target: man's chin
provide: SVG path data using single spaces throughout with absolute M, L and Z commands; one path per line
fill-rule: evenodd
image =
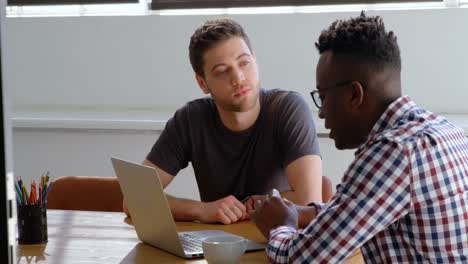
M 335 147 L 339 150 L 348 150 L 355 149 L 359 147 L 359 144 L 355 144 L 348 142 L 344 142 L 334 139 L 335 143 Z
M 338 145 L 335 141 L 335 145 L 336 149 L 340 150 L 344 150 L 346 148 L 344 147 L 339 144 Z
M 338 140 L 340 139 L 332 138 L 334 140 L 335 146 L 338 150 L 342 150 L 347 149 L 346 143 L 345 145 L 342 141 Z
M 250 111 L 255 108 L 255 107 L 258 102 L 257 97 L 253 97 L 255 98 L 244 98 L 247 99 L 237 104 L 232 105 L 232 108 L 237 112 L 246 112 Z
M 232 107 L 232 111 L 234 112 L 241 113 L 245 113 L 250 111 L 254 108 L 252 107 L 237 106 L 233 106 L 235 107 Z

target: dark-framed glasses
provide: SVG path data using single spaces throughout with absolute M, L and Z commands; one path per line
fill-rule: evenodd
M 320 98 L 319 90 L 317 89 L 312 91 L 311 90 L 310 94 L 317 108 L 321 109 L 323 106 L 323 101 L 321 97 Z M 351 80 L 347 80 L 349 81 L 340 82 L 330 86 L 324 88 L 320 88 L 320 91 L 324 92 L 325 91 L 335 88 L 351 84 L 354 82 L 359 82 L 364 89 L 366 87 L 359 81 Z
M 313 101 L 317 108 L 321 109 L 322 107 L 322 101 L 319 95 L 319 91 L 318 90 L 314 90 L 310 92 L 311 98 L 312 96 Z

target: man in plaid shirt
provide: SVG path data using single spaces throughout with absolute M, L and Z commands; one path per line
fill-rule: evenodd
M 399 48 L 393 31 L 387 32 L 381 17 L 367 17 L 363 12 L 359 17 L 343 21 L 336 21 L 328 29 L 322 32 L 316 45 L 321 55 L 316 71 L 317 89 L 311 94 L 319 110 L 319 117 L 325 119 L 325 126 L 330 129 L 330 135 L 338 149 L 357 148 L 354 160 L 345 173 L 332 199 L 326 204 L 313 204 L 302 208 L 275 196 L 266 200 L 250 215 L 261 231 L 269 240 L 267 251 L 270 261 L 278 263 L 295 262 L 339 263 L 360 247 L 367 263 L 468 263 L 468 141 L 462 129 L 458 128 L 444 118 L 420 108 L 408 96 L 401 96 L 401 64 Z

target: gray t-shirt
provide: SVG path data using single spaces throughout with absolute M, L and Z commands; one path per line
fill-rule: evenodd
M 200 196 L 202 201 L 213 201 L 232 194 L 238 197 L 257 194 L 267 194 L 273 187 L 282 192 L 290 189 L 285 173 L 285 169 L 289 163 L 303 156 L 313 154 L 319 155 L 319 148 L 312 116 L 307 104 L 299 93 L 276 89 L 272 90 L 266 90 L 260 89 L 260 96 L 261 110 L 255 123 L 245 131 L 235 132 L 225 127 L 221 120 L 213 98 L 204 98 L 191 101 L 178 110 L 167 123 L 165 128 L 148 155 L 147 159 L 171 175 L 175 175 L 191 162 L 194 170 L 199 189 Z

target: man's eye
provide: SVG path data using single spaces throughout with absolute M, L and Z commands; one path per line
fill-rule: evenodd
M 243 66 L 245 66 L 249 64 L 251 62 L 247 60 L 244 61 L 241 61 L 240 65 Z
M 217 75 L 221 75 L 227 73 L 227 69 L 224 69 L 216 71 L 215 75 L 216 74 Z

